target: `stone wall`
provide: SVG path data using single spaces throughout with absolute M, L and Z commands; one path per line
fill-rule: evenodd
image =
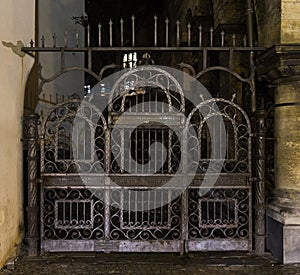
M 299 43 L 300 39 L 300 34 L 299 30 L 300 22 L 300 1 L 298 0 L 282 0 L 281 7 L 281 40 L 280 42 L 284 44 L 287 43 Z
M 231 0 L 215 0 L 214 2 L 213 0 L 214 18 L 214 24 L 215 28 L 222 24 L 245 24 L 245 19 L 246 19 L 245 15 L 246 9 L 246 0 L 241 1 Z
M 257 25 L 258 33 L 258 46 L 264 46 L 269 47 L 275 44 L 280 43 L 281 13 L 281 0 L 263 0 L 265 1 L 257 0 L 253 0 L 256 16 Z
M 17 41 L 22 41 L 26 46 L 34 35 L 34 0 L 12 0 L 8 1 L 0 1 L 0 17 L 2 21 L 0 25 L 0 54 L 1 58 L 0 69 L 0 95 L 2 99 L 0 103 L 0 125 L 1 129 L 0 134 L 0 269 L 9 256 L 13 254 L 17 245 L 22 239 L 23 228 L 22 193 L 22 122 L 23 104 L 25 87 L 27 78 L 33 63 L 33 59 L 28 56 L 20 56 L 13 52 L 11 48 L 3 45 L 3 42 L 12 43 L 16 45 Z M 19 50 L 15 49 L 16 52 L 20 54 Z

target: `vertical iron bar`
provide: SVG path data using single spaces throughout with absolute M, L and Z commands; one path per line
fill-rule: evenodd
M 154 19 L 154 46 L 157 47 L 157 22 L 158 18 L 155 14 Z
M 90 49 L 88 51 L 88 69 L 91 70 L 92 68 L 92 53 Z
M 162 166 L 162 174 L 164 174 L 164 166 L 163 168 L 164 164 L 164 150 L 161 150 L 161 155 L 162 161 L 161 164 L 162 162 L 161 168 Z M 164 130 L 163 127 L 161 132 L 162 134 L 162 146 L 164 146 Z
M 247 33 L 248 35 L 249 47 L 253 47 L 253 40 L 254 30 L 253 19 L 253 15 L 252 0 L 247 0 L 247 8 L 246 12 L 247 20 Z
M 110 180 L 109 177 L 105 177 L 106 179 L 106 185 L 104 193 L 105 208 L 104 209 L 104 234 L 105 240 L 109 240 L 110 238 L 110 192 L 109 187 L 108 187 L 110 183 L 108 181 Z
M 155 138 L 154 143 L 155 141 L 155 148 L 154 157 L 155 155 L 154 160 L 154 173 L 158 172 L 157 171 L 157 143 L 158 145 L 157 138 L 157 131 L 159 130 L 155 129 L 154 132 Z
M 247 47 L 247 39 L 246 34 L 243 38 L 243 46 L 246 47 Z
M 214 30 L 212 26 L 210 29 L 210 47 L 213 47 L 213 32 Z
M 236 36 L 234 33 L 232 36 L 232 47 L 236 47 Z
M 229 57 L 229 68 L 232 69 L 233 69 L 233 55 L 234 51 L 233 53 L 233 48 L 230 48 Z
M 169 129 L 168 132 L 168 173 L 170 173 L 171 175 L 172 169 L 171 163 L 172 151 L 172 133 L 171 131 L 173 130 Z
M 254 28 L 253 15 L 252 0 L 247 0 L 247 8 L 246 12 L 247 18 L 247 27 L 248 41 L 249 47 L 253 47 Z M 250 85 L 252 89 L 251 102 L 251 111 L 254 113 L 256 109 L 256 94 L 255 79 L 253 78 L 249 81 L 251 82 Z M 251 51 L 249 56 L 250 60 L 251 74 L 254 67 L 254 53 L 255 52 Z
M 221 46 L 224 47 L 225 37 L 225 33 L 223 30 L 221 33 Z
M 28 221 L 27 230 L 28 254 L 32 256 L 37 255 L 38 251 L 38 242 L 39 238 L 38 225 L 38 215 L 39 211 L 37 198 L 38 194 L 37 180 L 38 164 L 37 158 L 38 142 L 38 124 L 39 114 L 32 114 L 24 117 L 24 138 L 27 144 L 27 148 L 28 150 L 27 155 L 28 183 L 28 205 L 26 209 L 27 211 L 27 223 Z
M 135 130 L 135 173 L 138 173 L 138 140 L 137 127 Z
M 188 30 L 188 47 L 192 46 L 191 45 L 191 25 L 189 22 L 187 26 Z
M 203 51 L 203 69 L 206 69 L 207 67 L 207 51 L 205 48 Z
M 255 225 L 256 223 L 255 230 L 255 254 L 261 255 L 265 253 L 265 147 L 266 127 L 265 123 L 266 115 L 266 110 L 259 110 L 255 112 L 258 122 L 258 127 L 256 149 L 257 147 L 256 165 L 256 169 L 257 179 L 255 187 Z
M 87 47 L 90 47 L 90 30 L 91 28 L 89 24 L 87 27 Z
M 125 146 L 124 141 L 125 143 L 124 132 L 124 128 L 122 128 L 121 131 L 121 168 L 120 166 L 121 170 L 121 173 L 124 173 L 124 166 L 125 162 L 124 164 L 125 158 Z
M 176 44 L 178 48 L 180 45 L 180 22 L 178 19 L 176 22 Z
M 199 27 L 199 47 L 202 47 L 202 30 L 203 28 L 201 24 Z
M 150 148 L 151 142 L 151 129 L 149 126 L 148 131 L 148 158 L 149 156 L 148 163 L 148 173 L 151 173 L 151 161 L 152 161 L 150 157 L 151 152 Z
M 133 14 L 131 18 L 132 22 L 132 47 L 135 47 L 135 18 Z
M 63 71 L 65 68 L 65 56 L 64 49 L 61 49 L 61 70 Z
M 102 43 L 101 38 L 101 30 L 102 26 L 100 22 L 99 21 L 98 28 L 98 45 L 100 48 Z
M 141 136 L 142 140 L 141 144 L 142 150 L 141 152 L 142 156 L 142 173 L 144 173 L 145 160 L 144 147 L 145 143 L 144 145 L 144 127 L 141 131 Z
M 42 44 L 43 49 L 45 46 L 45 40 L 46 40 L 44 35 L 43 34 L 41 38 Z
M 121 34 L 120 32 L 121 38 L 121 47 L 125 46 L 124 45 L 124 32 L 123 27 L 124 21 L 121 17 L 120 22 L 120 30 Z
M 165 25 L 166 31 L 166 42 L 165 40 L 166 44 L 166 47 L 168 47 L 169 41 L 168 42 L 169 38 L 168 36 L 169 34 L 169 20 L 167 17 L 165 21 L 166 27 Z
M 111 19 L 110 18 L 109 25 L 109 35 L 110 43 L 109 44 L 111 48 L 112 46 L 112 27 L 113 23 Z

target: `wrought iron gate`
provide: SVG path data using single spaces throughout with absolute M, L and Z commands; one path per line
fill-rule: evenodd
M 235 101 L 218 97 L 212 98 L 200 98 L 195 105 L 186 99 L 185 91 L 176 78 L 167 71 L 155 66 L 146 66 L 145 74 L 139 75 L 137 71 L 143 71 L 142 66 L 131 70 L 117 80 L 106 103 L 107 108 L 101 111 L 95 102 L 87 100 L 71 99 L 54 106 L 40 124 L 40 212 L 37 211 L 37 164 L 36 160 L 37 142 L 36 117 L 30 118 L 25 129 L 28 142 L 29 197 L 30 205 L 28 213 L 29 227 L 28 233 L 32 251 L 36 251 L 36 239 L 40 239 L 42 251 L 149 251 L 170 252 L 242 250 L 252 251 L 252 156 L 252 134 L 249 116 Z M 252 109 L 256 109 L 255 96 L 253 53 L 263 48 L 247 46 L 247 41 L 243 39 L 243 46 L 237 47 L 236 35 L 232 35 L 232 46 L 225 46 L 225 33 L 221 32 L 221 47 L 213 46 L 213 31 L 210 31 L 210 43 L 204 46 L 201 27 L 199 31 L 199 45 L 191 47 L 191 30 L 188 26 L 188 46 L 181 47 L 178 35 L 176 47 L 157 47 L 157 40 L 154 47 L 116 47 L 102 47 L 101 42 L 101 29 L 99 29 L 99 47 L 91 47 L 89 40 L 86 48 L 78 47 L 78 32 L 76 36 L 76 47 L 69 47 L 65 36 L 65 47 L 58 48 L 53 40 L 54 47 L 34 47 L 22 48 L 26 52 L 58 52 L 61 56 L 61 71 L 48 78 L 42 77 L 42 67 L 39 72 L 40 93 L 44 84 L 52 81 L 68 71 L 85 71 L 101 82 L 105 68 L 116 68 L 114 64 L 103 67 L 98 75 L 92 69 L 92 53 L 97 52 L 129 51 L 146 52 L 197 52 L 202 62 L 201 71 L 197 74 L 191 65 L 180 63 L 181 67 L 189 70 L 196 79 L 215 70 L 228 73 L 240 81 L 249 85 L 252 99 Z M 249 78 L 244 78 L 233 70 L 234 52 L 247 52 L 251 53 Z M 65 67 L 65 52 L 87 52 L 87 68 Z M 225 145 L 224 155 L 218 154 L 213 147 L 215 133 L 222 125 L 214 122 L 221 120 L 226 134 L 216 139 Z M 258 177 L 256 205 L 263 205 L 263 189 L 264 179 L 262 171 Z M 221 52 L 223 63 L 228 56 L 228 67 L 215 66 L 213 55 Z M 263 224 L 256 227 L 257 243 L 264 246 Z M 37 214 L 40 218 L 40 234 L 37 228 Z M 169 83 L 166 89 L 161 83 L 161 79 Z M 263 221 L 262 211 L 255 213 Z M 75 122 L 84 128 L 74 127 Z
M 107 118 L 92 103 L 76 99 L 64 102 L 54 107 L 41 124 L 41 246 L 43 251 L 164 251 L 232 250 L 252 250 L 251 186 L 249 180 L 251 176 L 251 126 L 247 115 L 240 107 L 231 101 L 218 98 L 203 101 L 193 108 L 186 117 L 185 113 L 186 105 L 181 87 L 176 82 L 177 92 L 158 88 L 144 87 L 142 92 L 132 95 L 132 90 L 115 97 L 112 90 L 112 98 Z M 225 123 L 227 139 L 226 154 L 220 174 L 215 185 L 209 188 L 204 182 L 209 180 L 206 174 L 209 164 L 219 157 L 215 155 L 212 159 L 212 142 L 207 124 L 215 116 L 222 117 Z M 169 77 L 168 73 L 152 66 L 150 78 L 161 76 Z M 85 125 L 84 132 L 74 131 L 74 119 Z M 195 174 L 188 185 L 184 182 L 194 166 Z M 196 130 L 197 136 L 186 134 L 192 129 Z M 165 185 L 172 179 L 176 181 L 172 186 Z M 78 152 L 80 145 L 84 154 L 79 157 Z M 128 73 L 127 77 L 135 75 L 134 69 Z M 159 143 L 164 145 L 166 152 L 159 147 Z M 198 163 L 191 157 L 196 154 Z M 136 159 L 131 166 L 130 158 Z M 116 121 L 119 127 L 115 131 Z M 160 101 L 168 104 L 159 105 Z M 126 111 L 126 118 L 121 118 Z M 176 113 L 170 111 L 176 109 Z

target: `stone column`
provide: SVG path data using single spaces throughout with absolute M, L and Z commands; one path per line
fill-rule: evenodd
M 272 47 L 259 57 L 257 61 L 257 71 L 259 75 L 263 75 L 268 79 L 275 88 L 275 113 L 274 118 L 275 128 L 275 185 L 274 196 L 267 205 L 267 248 L 279 259 L 284 263 L 300 263 L 300 45 L 281 45 Z

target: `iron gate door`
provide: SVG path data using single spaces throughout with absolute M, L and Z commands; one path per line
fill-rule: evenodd
M 197 104 L 191 105 L 186 102 L 183 90 L 175 78 L 166 71 L 153 66 L 145 73 L 139 74 L 140 69 L 131 70 L 120 78 L 112 88 L 106 109 L 100 111 L 94 101 L 73 99 L 55 106 L 41 124 L 41 251 L 80 251 L 177 252 L 219 250 L 252 250 L 252 225 L 251 186 L 249 182 L 251 175 L 251 127 L 247 114 L 234 102 L 218 98 L 202 100 Z M 225 136 L 219 136 L 217 140 L 226 144 L 224 155 L 219 155 L 212 145 L 219 127 L 225 127 Z M 161 84 L 161 77 L 167 81 L 167 88 Z M 214 185 L 208 185 L 214 179 Z

